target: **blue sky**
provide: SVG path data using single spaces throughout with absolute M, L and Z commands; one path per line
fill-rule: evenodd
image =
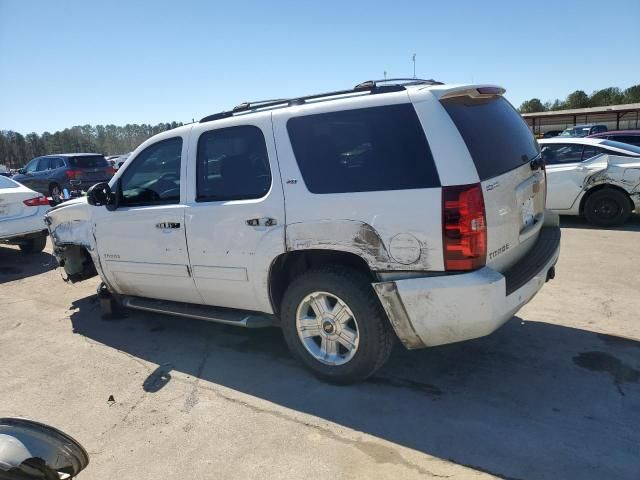
M 443 1 L 281 1 L 108 1 L 24 1 L 0 0 L 0 129 L 12 129 L 22 133 L 52 131 L 79 124 L 186 122 L 233 106 L 245 100 L 286 97 L 349 87 L 370 78 L 381 78 L 385 69 L 390 77 L 412 75 L 411 54 L 417 53 L 417 76 L 452 82 L 498 83 L 507 89 L 507 96 L 516 106 L 533 95 L 544 100 L 563 97 L 578 88 L 588 92 L 609 86 L 627 87 L 640 82 L 640 1 Z

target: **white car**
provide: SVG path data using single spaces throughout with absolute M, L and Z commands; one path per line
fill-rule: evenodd
M 546 182 L 539 147 L 522 118 L 504 98 L 502 88 L 484 85 L 445 85 L 432 81 L 409 80 L 395 83 L 367 82 L 352 89 L 286 100 L 249 103 L 152 137 L 136 149 L 110 182 L 93 186 L 85 199 L 72 200 L 52 209 L 47 216 L 55 254 L 72 282 L 99 274 L 103 282 L 98 293 L 106 313 L 118 313 L 121 307 L 178 315 L 247 327 L 279 325 L 292 352 L 317 375 L 331 382 L 346 383 L 365 379 L 384 364 L 397 337 L 406 348 L 422 348 L 485 336 L 504 324 L 552 278 L 561 243 L 557 215 L 545 213 Z
M 44 220 L 44 215 L 50 208 L 48 199 L 40 194 L 7 177 L 0 176 L 0 243 L 18 245 L 23 253 L 34 253 L 41 252 L 46 244 L 47 230 Z
M 539 140 L 546 166 L 548 186 L 546 207 L 562 215 L 583 215 L 591 223 L 598 226 L 611 226 L 624 224 L 631 212 L 640 208 L 640 147 L 611 140 L 595 138 L 556 138 Z

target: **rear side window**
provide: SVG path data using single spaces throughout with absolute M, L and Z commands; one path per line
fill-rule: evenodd
M 519 113 L 502 97 L 496 97 L 488 99 L 474 99 L 465 96 L 448 99 L 441 102 L 461 134 L 472 157 L 481 180 L 489 179 L 521 166 L 536 157 L 539 153 L 539 148 L 533 135 Z
M 204 132 L 198 140 L 198 149 L 196 173 L 197 177 L 197 192 L 196 201 L 217 201 L 261 198 L 267 194 L 271 185 L 271 176 L 265 139 L 261 129 L 255 126 L 237 126 Z
M 41 158 L 38 164 L 37 171 L 45 171 L 50 169 L 51 162 L 51 158 L 47 157 L 42 157 L 44 158 Z
M 105 158 L 101 155 L 93 155 L 91 156 L 79 156 L 69 157 L 68 160 L 71 167 L 76 168 L 94 168 L 107 167 L 108 163 Z
M 583 160 L 583 151 L 584 147 L 583 145 L 574 143 L 570 144 L 565 144 L 553 143 L 551 144 L 544 144 L 542 150 L 543 158 L 546 164 L 578 163 Z
M 621 149 L 626 150 L 632 154 L 640 154 L 640 147 L 626 143 L 623 143 L 618 141 L 608 140 L 602 141 L 602 145 Z M 624 155 L 623 153 L 619 153 L 620 155 Z
M 318 194 L 394 190 L 439 187 L 440 182 L 430 149 L 414 108 L 409 104 L 396 105 L 350 110 L 296 117 L 288 120 L 287 127 L 294 153 L 304 181 L 310 192 Z

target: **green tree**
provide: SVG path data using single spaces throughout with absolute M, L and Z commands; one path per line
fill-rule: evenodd
M 519 109 L 520 113 L 532 113 L 545 111 L 545 107 L 542 103 L 539 98 L 533 98 L 522 103 Z
M 623 94 L 624 98 L 624 104 L 633 103 L 640 103 L 640 83 L 639 85 L 635 85 L 625 89 Z
M 624 100 L 624 96 L 620 88 L 614 87 L 610 87 L 604 89 L 598 90 L 593 92 L 590 97 L 590 106 L 595 107 L 622 104 Z
M 584 91 L 580 90 L 577 90 L 568 95 L 564 103 L 564 109 L 571 109 L 586 108 L 590 106 L 590 100 L 588 95 Z

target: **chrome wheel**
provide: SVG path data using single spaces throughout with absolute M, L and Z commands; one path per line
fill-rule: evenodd
M 358 350 L 359 334 L 358 325 L 354 315 L 345 302 L 336 296 L 326 292 L 314 292 L 303 298 L 296 311 L 296 327 L 298 336 L 308 353 L 321 363 L 334 366 L 342 365 L 350 361 Z

